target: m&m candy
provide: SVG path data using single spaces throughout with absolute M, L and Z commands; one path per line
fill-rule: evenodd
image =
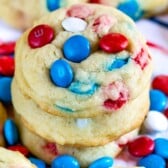
M 150 154 L 152 155 L 149 155 L 140 159 L 138 162 L 138 166 L 142 166 L 146 168 L 164 168 L 166 167 L 166 163 L 164 159 L 158 155 L 154 154 Z
M 154 152 L 158 155 L 166 159 L 168 159 L 168 140 L 163 138 L 158 138 L 156 139 L 155 140 L 155 148 Z
M 7 119 L 4 124 L 4 131 L 3 129 L 4 133 L 4 136 L 6 140 L 9 145 L 16 145 L 14 144 L 18 143 L 19 137 L 18 131 L 16 126 L 14 122 L 12 121 L 14 120 L 8 119 Z
M 101 158 L 96 160 L 92 163 L 91 164 L 88 168 L 99 168 L 97 167 L 102 168 L 107 168 L 112 167 L 113 163 L 113 158 L 106 156 L 107 157 L 103 157 Z
M 32 157 L 29 158 L 29 159 L 31 162 L 37 166 L 37 168 L 46 168 L 46 166 L 45 162 L 39 159 Z
M 162 112 L 165 108 L 166 106 L 167 99 L 165 94 L 159 90 L 153 89 L 151 90 L 150 91 L 150 110 L 154 110 Z
M 167 130 L 168 126 L 168 121 L 166 117 L 161 113 L 157 111 L 150 111 L 149 113 L 148 111 L 147 117 L 145 119 L 143 124 L 145 129 L 146 129 L 146 132 L 154 132 L 163 131 Z
M 62 23 L 63 28 L 67 31 L 77 33 L 77 32 L 81 32 L 84 31 L 87 25 L 87 24 L 88 23 L 83 20 L 79 18 L 73 17 L 69 17 L 65 19 L 64 19 Z
M 142 137 L 139 137 L 129 143 L 128 144 L 128 150 L 133 156 L 140 157 L 145 156 L 153 152 L 154 148 L 154 142 L 150 137 L 144 136 L 140 136 Z
M 12 78 L 10 77 L 1 77 L 0 80 L 0 100 L 3 102 L 7 103 L 11 102 L 11 86 Z
M 67 155 L 61 155 L 59 156 L 52 161 L 51 168 L 67 168 L 65 167 L 70 168 L 79 168 L 80 166 L 77 160 L 73 156 Z
M 167 88 L 168 82 L 168 75 L 159 75 L 157 76 L 153 79 L 152 84 L 153 89 L 157 89 L 162 91 L 163 92 L 167 95 L 168 95 L 168 86 Z
M 102 50 L 109 53 L 115 53 L 120 52 L 127 48 L 128 44 L 128 40 L 124 35 L 117 33 L 111 33 L 104 35 L 100 40 L 99 45 Z
M 31 48 L 38 48 L 43 46 L 49 43 L 53 40 L 54 36 L 54 32 L 53 28 L 47 25 L 41 24 L 43 25 L 39 25 L 33 28 L 30 32 L 28 36 L 28 43 Z
M 5 56 L 0 56 L 0 75 L 9 76 L 13 76 L 14 72 L 14 58 L 10 56 L 7 56 L 3 55 Z
M 77 63 L 79 63 L 84 60 L 90 55 L 91 49 L 89 40 L 85 37 L 81 35 L 75 35 L 66 40 L 63 47 L 63 51 L 65 58 L 69 60 L 70 61 Z
M 60 59 L 61 60 L 56 60 L 52 65 L 50 69 L 50 75 L 51 79 L 56 86 L 64 87 L 64 88 L 68 87 L 71 83 L 73 79 L 73 72 L 72 68 L 70 64 L 64 60 Z

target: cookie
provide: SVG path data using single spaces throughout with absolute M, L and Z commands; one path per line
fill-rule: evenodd
M 148 0 L 113 0 L 89 0 L 90 3 L 96 3 L 105 5 L 109 5 L 113 6 L 117 8 L 132 18 L 132 19 L 137 20 L 141 19 L 143 17 L 152 16 L 161 13 L 167 9 L 168 9 L 168 1 L 166 0 L 154 0 L 156 1 Z
M 30 1 L 24 0 L 14 0 L 16 1 L 8 0 L 1 0 L 0 3 L 0 18 L 12 26 L 19 29 L 25 29 L 31 26 L 32 26 L 33 22 L 41 16 L 51 12 L 54 10 L 58 9 L 58 8 L 82 2 L 86 2 L 86 0 L 55 0 L 57 1 L 49 0 L 35 0 L 37 1 L 31 0 Z
M 24 157 L 21 153 L 5 149 L 5 148 L 0 147 L 0 167 L 3 168 L 22 168 L 20 167 L 24 168 L 22 167 L 27 168 L 36 168 L 36 166 L 32 164 L 29 160 Z
M 79 147 L 67 146 L 60 145 L 56 143 L 47 141 L 34 133 L 25 126 L 24 123 L 19 115 L 18 116 L 17 114 L 16 119 L 20 132 L 20 136 L 22 140 L 22 143 L 28 148 L 30 152 L 47 163 L 50 164 L 54 158 L 55 159 L 58 156 L 64 154 L 68 154 L 74 156 L 79 162 L 81 167 L 88 167 L 91 163 L 99 158 L 106 156 L 114 157 L 122 150 L 121 143 L 123 147 L 124 145 L 122 144 L 126 144 L 129 140 L 130 141 L 137 136 L 138 130 L 135 130 L 121 137 L 119 140 L 111 142 L 105 145 L 96 147 L 89 147 L 83 148 Z
M 92 117 L 112 113 L 116 113 L 127 105 L 127 103 L 137 98 L 150 82 L 152 67 L 152 62 L 145 41 L 130 18 L 113 8 L 105 6 L 89 4 L 83 5 L 76 5 L 58 10 L 42 18 L 31 28 L 23 34 L 17 44 L 15 57 L 16 63 L 15 78 L 22 93 L 31 99 L 43 110 L 54 115 L 65 117 L 72 117 L 81 118 Z
M 66 118 L 52 115 L 42 110 L 36 105 L 32 99 L 30 99 L 26 96 L 24 96 L 17 85 L 15 78 L 12 84 L 12 88 L 13 102 L 16 113 L 20 115 L 22 119 L 24 124 L 33 132 L 50 142 L 56 142 L 62 145 L 71 145 L 80 147 L 84 146 L 88 147 L 95 146 L 100 146 L 110 142 L 119 138 L 123 135 L 137 128 L 139 128 L 148 110 L 149 106 L 148 92 L 149 86 L 142 93 L 139 97 L 127 103 L 127 105 L 116 113 L 105 114 L 103 115 L 91 118 Z
M 7 117 L 6 109 L 5 108 L 0 101 L 0 146 L 4 146 L 5 144 L 5 142 L 3 134 L 3 125 Z

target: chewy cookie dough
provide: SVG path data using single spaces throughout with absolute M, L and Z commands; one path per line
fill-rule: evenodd
M 86 0 L 54 0 L 56 1 L 50 0 L 1 0 L 0 3 L 0 18 L 12 26 L 19 29 L 25 29 L 31 26 L 32 26 L 33 22 L 40 17 L 59 8 L 77 3 L 84 2 L 86 2 Z

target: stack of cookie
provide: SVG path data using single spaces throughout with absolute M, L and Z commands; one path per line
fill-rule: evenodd
M 114 157 L 121 151 L 121 147 L 135 136 L 149 108 L 149 91 L 152 68 L 152 62 L 145 41 L 137 29 L 132 20 L 114 8 L 105 6 L 89 4 L 80 4 L 60 9 L 41 18 L 36 24 L 22 35 L 17 44 L 15 58 L 15 74 L 12 86 L 12 96 L 16 119 L 20 129 L 22 142 L 35 155 L 49 163 L 56 157 L 62 154 L 69 154 L 74 156 L 79 160 L 81 167 L 86 167 L 95 160 L 104 156 Z

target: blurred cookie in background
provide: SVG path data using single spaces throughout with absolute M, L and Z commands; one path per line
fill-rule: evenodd
M 13 27 L 19 29 L 23 29 L 23 30 L 31 26 L 35 20 L 44 15 L 59 8 L 77 3 L 85 2 L 88 0 L 55 0 L 57 1 L 49 0 L 28 0 L 30 1 L 24 0 L 14 0 L 16 1 L 10 0 L 1 0 L 0 3 L 0 18 Z

